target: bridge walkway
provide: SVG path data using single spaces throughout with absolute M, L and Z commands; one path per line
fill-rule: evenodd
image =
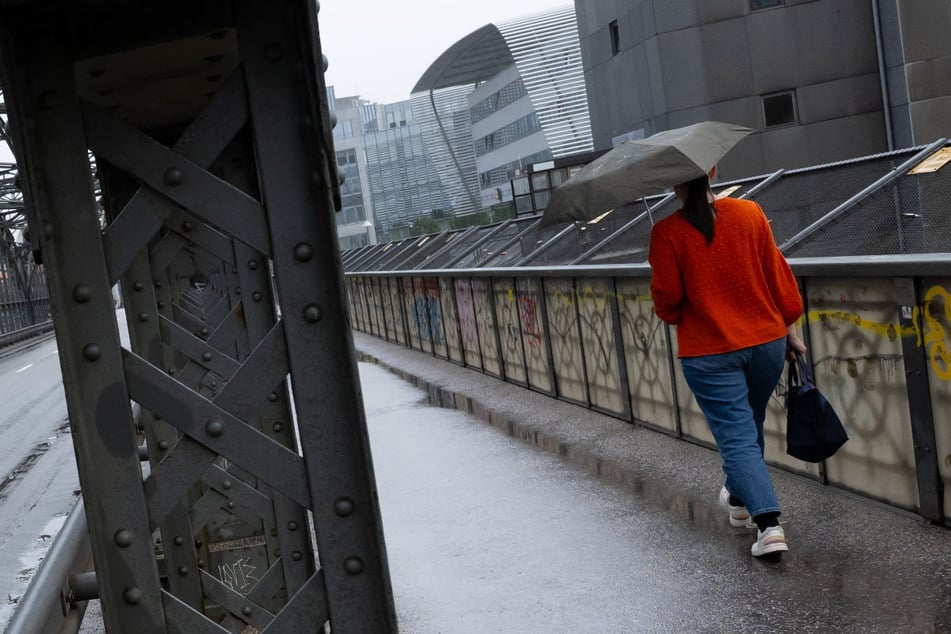
M 757 561 L 748 554 L 753 535 L 733 532 L 715 498 L 722 481 L 718 454 L 712 450 L 496 379 L 490 376 L 356 331 L 354 335 L 358 357 L 383 367 L 429 393 L 432 404 L 465 411 L 503 434 L 558 456 L 583 471 L 627 492 L 633 507 L 652 516 L 631 521 L 660 533 L 648 541 L 650 560 L 663 562 L 663 566 L 629 571 L 631 584 L 665 584 L 670 577 L 683 579 L 682 591 L 703 593 L 701 598 L 669 592 L 669 617 L 651 620 L 653 629 L 632 631 L 674 631 L 685 624 L 682 607 L 704 612 L 688 616 L 703 631 L 721 631 L 720 627 L 749 631 L 951 632 L 951 530 L 927 523 L 921 517 L 775 467 L 770 467 L 784 511 L 782 518 L 792 550 L 779 562 Z M 368 405 L 374 398 L 374 385 L 364 380 L 363 388 Z M 525 588 L 527 602 L 543 588 Z M 572 584 L 571 571 L 565 570 L 565 584 Z M 380 479 L 381 495 L 385 496 L 387 482 Z M 510 482 L 512 489 L 528 483 Z M 532 538 L 545 541 L 544 532 Z

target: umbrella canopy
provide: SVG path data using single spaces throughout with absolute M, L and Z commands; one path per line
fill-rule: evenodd
M 553 191 L 540 223 L 541 227 L 564 222 L 589 220 L 617 207 L 650 195 L 661 193 L 673 186 L 707 174 L 736 143 L 754 131 L 749 128 L 727 123 L 707 121 L 688 126 L 661 132 L 644 139 L 624 142 L 586 166 Z

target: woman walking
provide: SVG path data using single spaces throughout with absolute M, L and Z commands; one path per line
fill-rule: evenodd
M 806 349 L 794 326 L 804 307 L 791 269 L 776 245 L 766 216 L 756 202 L 731 198 L 715 199 L 709 184 L 715 173 L 715 168 L 707 175 L 674 187 L 683 207 L 652 229 L 649 258 L 653 273 L 651 291 L 658 317 L 677 326 L 678 352 L 685 378 L 705 417 L 720 450 L 726 482 L 720 493 L 720 502 L 729 509 L 731 526 L 743 527 L 754 521 L 758 536 L 750 551 L 755 557 L 788 551 L 783 529 L 779 524 L 780 509 L 764 459 L 764 422 L 767 403 L 780 377 L 787 358 Z

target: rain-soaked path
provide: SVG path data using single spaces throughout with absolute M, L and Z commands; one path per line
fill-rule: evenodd
M 400 631 L 411 634 L 517 633 L 810 632 L 902 633 L 951 632 L 951 529 L 930 526 L 911 516 L 783 472 L 774 473 L 792 551 L 779 562 L 761 562 L 749 556 L 750 533 L 733 534 L 715 500 L 721 479 L 716 453 L 589 411 L 357 333 L 357 350 L 421 382 L 437 386 L 470 404 L 481 417 L 425 404 L 426 393 L 376 364 L 359 364 Z M 511 427 L 521 437 L 540 429 L 568 449 L 560 452 L 541 451 L 499 430 Z M 589 471 L 606 471 L 610 463 L 631 464 L 622 487 L 591 477 Z M 81 631 L 102 632 L 94 601 Z M 485 409 L 493 409 L 495 426 L 484 423 Z
M 785 510 L 783 518 L 792 550 L 779 562 L 764 562 L 750 557 L 751 533 L 733 533 L 714 500 L 721 478 L 715 453 L 644 430 L 630 429 L 643 453 L 631 457 L 643 463 L 643 478 L 626 487 L 595 479 L 557 455 L 531 447 L 466 413 L 421 404 L 427 394 L 378 366 L 360 364 L 397 610 L 402 632 L 423 633 L 512 632 L 951 632 L 951 531 L 780 471 L 773 475 Z M 464 394 L 509 416 L 547 420 L 593 428 L 622 424 L 429 357 L 358 335 L 358 349 L 407 374 Z

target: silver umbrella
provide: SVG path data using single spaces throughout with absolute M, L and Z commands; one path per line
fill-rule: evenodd
M 664 131 L 644 139 L 624 142 L 589 164 L 553 191 L 540 223 L 541 227 L 571 221 L 587 221 L 615 208 L 647 196 L 664 192 L 673 186 L 707 174 L 735 144 L 755 130 L 728 123 L 706 121 L 685 127 Z

